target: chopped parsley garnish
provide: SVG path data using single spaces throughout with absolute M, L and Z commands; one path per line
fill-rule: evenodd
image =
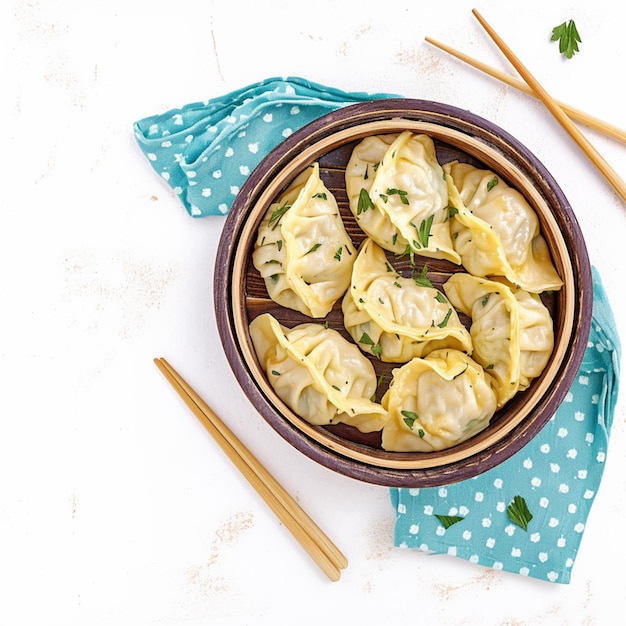
M 382 349 L 379 343 L 375 343 L 368 334 L 364 332 L 359 340 L 359 344 L 360 343 L 371 346 L 372 354 L 379 359 L 382 353 Z
M 270 216 L 268 224 L 272 229 L 275 229 L 279 222 L 282 217 L 292 205 L 286 204 L 274 210 Z
M 313 195 L 312 198 L 319 198 L 325 200 L 327 200 L 327 194 L 324 192 L 320 192 Z
M 430 215 L 429 217 L 421 222 L 419 228 L 417 229 L 419 241 L 423 248 L 427 248 L 434 216 Z
M 453 516 L 449 515 L 441 515 L 435 514 L 435 517 L 438 519 L 445 529 L 447 529 L 451 526 L 465 519 L 464 517 L 456 515 Z
M 530 512 L 524 498 L 517 494 L 507 508 L 507 514 L 511 522 L 519 526 L 524 530 L 527 531 L 528 527 L 528 523 L 532 520 L 533 516 Z
M 337 261 L 341 261 L 341 258 L 343 247 L 339 247 L 337 251 L 335 252 L 334 257 Z
M 487 184 L 487 191 L 489 191 L 495 187 L 498 184 L 499 180 L 497 176 L 494 176 Z
M 448 323 L 452 313 L 452 308 L 449 308 L 447 313 L 445 317 L 442 322 L 437 325 L 439 328 L 443 328 L 447 326 Z
M 362 188 L 359 194 L 358 202 L 357 207 L 357 215 L 360 215 L 361 213 L 374 208 L 374 205 L 368 192 L 365 188 Z
M 407 244 L 404 251 L 403 252 L 395 255 L 399 257 L 407 255 L 409 256 L 411 266 L 415 266 L 415 257 L 414 250 L 411 246 L 410 244 Z M 415 246 L 418 247 L 420 246 Z
M 271 370 L 271 374 L 275 376 L 280 376 L 281 374 L 282 373 L 276 370 Z
M 424 265 L 422 269 L 420 274 L 414 273 L 413 278 L 417 285 L 424 287 L 434 288 L 432 283 L 427 276 L 427 272 L 428 270 L 427 265 Z
M 552 31 L 551 41 L 559 41 L 559 52 L 570 59 L 579 51 L 578 43 L 582 42 L 580 35 L 575 24 L 574 20 L 569 20 L 553 28 Z
M 315 251 L 320 248 L 322 244 L 318 242 L 319 243 L 314 244 L 304 255 L 309 254 Z
M 436 301 L 443 304 L 447 303 L 447 299 L 446 298 L 441 292 L 437 291 L 435 298 Z
M 402 204 L 409 205 L 408 195 L 407 191 L 395 188 L 389 188 L 386 192 L 385 201 L 386 203 L 386 197 L 393 195 L 398 195 Z M 382 193 L 381 196 L 382 198 Z
M 401 413 L 404 419 L 403 418 L 404 423 L 408 426 L 408 428 L 412 430 L 415 422 L 419 419 L 418 415 L 412 411 L 402 410 Z

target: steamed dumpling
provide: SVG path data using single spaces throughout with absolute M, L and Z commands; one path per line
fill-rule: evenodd
M 482 365 L 493 379 L 498 398 L 498 407 L 502 406 L 518 392 L 528 388 L 532 380 L 540 375 L 547 364 L 554 347 L 554 333 L 552 319 L 548 310 L 537 295 L 508 285 L 501 281 L 493 281 L 463 273 L 452 276 L 444 285 L 445 292 L 455 308 L 472 318 L 470 332 L 474 347 L 473 358 Z
M 342 305 L 345 327 L 356 343 L 362 350 L 387 362 L 403 363 L 414 357 L 420 357 L 437 348 L 448 347 L 471 353 L 472 347 L 470 334 L 460 321 L 457 313 L 443 293 L 431 285 L 419 284 L 413 279 L 400 276 L 388 262 L 384 250 L 367 237 L 360 247 L 353 269 L 351 286 L 344 297 Z
M 448 184 L 451 206 L 458 210 L 450 224 L 455 249 L 460 256 L 462 264 L 469 273 L 479 277 L 502 276 L 530 292 L 539 293 L 548 290 L 559 290 L 563 283 L 553 264 L 546 241 L 541 234 L 538 217 L 523 196 L 491 171 L 479 169 L 469 164 L 454 161 L 443 166 Z
M 463 352 L 443 349 L 432 352 L 424 358 L 416 358 L 394 371 L 392 381 L 388 390 L 382 398 L 382 405 L 388 410 L 389 419 L 382 430 L 382 446 L 384 450 L 402 452 L 426 452 L 446 449 L 465 441 L 487 427 L 496 410 L 496 396 L 491 383 L 481 366 Z
M 437 160 L 434 144 L 430 137 L 406 131 L 399 134 L 366 137 L 354 149 L 345 171 L 346 187 L 351 211 L 364 232 L 383 248 L 398 254 L 409 251 L 433 258 L 446 259 L 459 264 L 460 258 L 453 248 L 449 227 L 448 194 L 444 173 Z
M 319 167 L 316 163 L 298 176 L 277 201 L 270 206 L 259 227 L 252 259 L 255 267 L 263 276 L 270 299 L 283 306 L 298 311 L 310 317 L 321 318 L 328 314 L 336 301 L 342 297 L 350 283 L 351 271 L 356 251 L 342 221 L 336 200 L 324 184 L 319 175 Z
M 293 412 L 311 424 L 320 425 L 343 423 L 354 426 L 362 432 L 379 431 L 386 420 L 387 412 L 380 404 L 373 401 L 377 386 L 377 376 L 371 363 L 357 348 L 337 331 L 315 323 L 304 323 L 290 329 L 280 324 L 271 314 L 265 313 L 254 319 L 249 326 L 250 335 L 258 358 L 274 391 Z

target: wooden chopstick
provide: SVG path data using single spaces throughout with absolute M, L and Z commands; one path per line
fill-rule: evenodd
M 287 492 L 213 411 L 164 358 L 155 358 L 154 362 L 166 378 L 223 451 L 318 565 L 333 582 L 340 579 L 340 570 L 347 567 L 347 559 L 335 545 Z
M 448 45 L 426 36 L 425 40 L 432 45 L 477 69 L 526 94 L 538 98 L 533 90 L 524 82 L 508 74 L 490 66 Z M 607 122 L 560 101 L 557 101 L 560 106 L 571 118 L 620 142 L 626 143 L 626 131 Z
M 484 19 L 477 10 L 473 8 L 472 12 L 488 34 L 532 90 L 591 161 L 603 175 L 622 199 L 626 202 L 626 185 L 617 173 L 602 156 L 593 145 L 567 115 L 561 107 L 548 93 L 523 64 L 502 39 Z

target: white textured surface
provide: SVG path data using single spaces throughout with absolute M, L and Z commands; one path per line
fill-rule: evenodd
M 3 81 L 2 207 L 0 215 L 3 320 L 0 332 L 0 623 L 10 625 L 281 625 L 295 621 L 374 624 L 398 621 L 443 624 L 607 624 L 622 610 L 626 545 L 621 527 L 626 514 L 625 399 L 620 397 L 604 479 L 590 517 L 570 586 L 557 586 L 487 570 L 451 557 L 432 557 L 392 548 L 393 514 L 385 488 L 362 484 L 329 471 L 296 453 L 260 419 L 242 394 L 223 355 L 213 315 L 212 274 L 223 218 L 190 219 L 135 146 L 131 128 L 135 119 L 223 93 L 269 76 L 297 75 L 347 90 L 392 92 L 454 104 L 494 121 L 526 144 L 545 163 L 570 200 L 609 293 L 622 337 L 626 337 L 626 303 L 623 262 L 626 208 L 540 104 L 451 59 L 422 41 L 428 34 L 504 70 L 507 65 L 469 12 L 476 6 L 555 97 L 626 128 L 620 77 L 626 62 L 621 32 L 626 6 L 606 0 L 504 3 L 493 0 L 434 2 L 319 2 L 300 6 L 291 2 L 119 0 L 93 4 L 70 0 L 9 0 L 0 7 L 0 53 Z M 166 355 L 349 556 L 350 564 L 339 583 L 329 583 L 238 474 L 167 385 L 151 360 Z M 574 17 L 583 37 L 580 54 L 566 62 L 548 40 L 552 26 Z M 626 177 L 626 147 L 590 131 L 588 135 L 617 171 Z

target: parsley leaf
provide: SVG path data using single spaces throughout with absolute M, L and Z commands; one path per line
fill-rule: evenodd
M 320 248 L 322 244 L 318 242 L 319 243 L 314 244 L 305 254 L 306 255 L 316 251 L 316 250 Z
M 524 530 L 527 531 L 528 527 L 528 523 L 532 520 L 533 516 L 529 510 L 526 501 L 522 496 L 516 495 L 513 500 L 509 505 L 507 509 L 507 514 L 511 522 L 519 526 Z
M 435 514 L 435 516 L 441 523 L 445 529 L 446 529 L 455 524 L 465 519 L 461 516 L 441 515 Z
M 559 41 L 559 52 L 565 55 L 569 60 L 573 57 L 575 53 L 579 52 L 578 43 L 582 42 L 574 20 L 569 20 L 553 28 L 552 31 L 551 41 Z
M 401 414 L 403 418 L 404 423 L 408 426 L 408 428 L 412 430 L 415 422 L 419 419 L 417 414 L 413 411 L 401 410 Z
M 434 215 L 430 215 L 426 220 L 422 220 L 418 229 L 418 235 L 419 241 L 423 248 L 427 248 L 429 243 L 430 231 L 432 226 Z
M 433 288 L 433 284 L 427 276 L 427 272 L 428 270 L 427 265 L 424 265 L 420 274 L 418 274 L 415 270 L 413 274 L 413 279 L 417 285 L 425 287 Z
M 452 308 L 449 308 L 447 313 L 443 320 L 438 324 L 436 325 L 440 328 L 445 328 L 447 325 L 452 314 Z
M 271 213 L 268 223 L 272 230 L 276 228 L 282 217 L 286 212 L 288 210 L 291 208 L 291 204 L 285 204 L 277 208 Z
M 361 188 L 359 195 L 357 207 L 357 216 L 369 209 L 373 209 L 374 205 L 368 192 L 365 188 Z

